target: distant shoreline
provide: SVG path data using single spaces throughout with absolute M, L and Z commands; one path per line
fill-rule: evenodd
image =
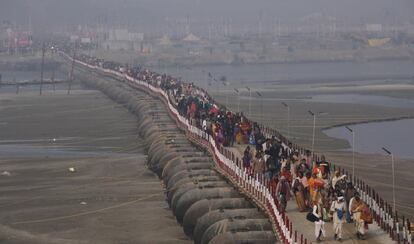
M 389 118 L 383 119 L 377 119 L 369 120 L 358 122 L 343 123 L 331 126 L 325 127 L 324 127 L 320 130 L 323 132 L 330 129 L 348 126 L 365 124 L 374 123 L 388 122 L 397 121 L 403 120 L 414 119 L 414 116 L 402 116 L 400 117 Z
M 314 64 L 335 63 L 367 63 L 381 61 L 414 61 L 414 58 L 404 57 L 387 57 L 383 58 L 377 58 L 367 59 L 363 61 L 352 59 L 345 59 L 323 60 L 290 60 L 280 61 L 258 62 L 245 62 L 241 63 L 227 62 L 222 62 L 218 61 L 214 62 L 196 63 L 189 63 L 179 62 L 164 64 L 161 66 L 169 68 L 176 67 L 177 65 L 193 67 L 216 66 L 233 66 L 238 67 L 236 66 L 255 65 L 290 64 L 309 64 L 316 63 Z M 160 66 L 157 64 L 148 64 L 147 66 L 151 68 L 157 68 Z

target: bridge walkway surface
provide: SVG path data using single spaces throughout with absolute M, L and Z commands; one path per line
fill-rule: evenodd
M 353 223 L 343 223 L 343 235 L 341 243 L 348 244 L 353 244 L 357 243 L 366 244 L 370 244 L 374 243 L 379 244 L 390 244 L 395 243 L 386 232 L 379 227 L 377 223 L 373 222 L 375 223 L 369 225 L 369 229 L 367 231 L 365 235 L 365 240 L 361 240 L 357 238 L 355 230 Z M 286 213 L 292 222 L 300 232 L 300 234 L 303 234 L 303 239 L 307 239 L 309 243 L 317 243 L 315 235 L 315 228 L 314 224 L 306 219 L 307 212 L 300 212 L 297 207 L 296 202 L 293 196 L 287 205 Z M 325 225 L 326 236 L 321 243 L 333 244 L 334 243 L 340 243 L 334 239 L 333 222 L 326 222 Z M 240 158 L 242 158 L 242 154 L 247 144 L 245 145 L 234 145 L 234 147 L 228 147 L 232 152 Z M 300 236 L 298 236 L 298 243 L 300 243 Z

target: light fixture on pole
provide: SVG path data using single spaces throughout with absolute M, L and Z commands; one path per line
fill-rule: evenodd
M 215 78 L 213 78 L 213 81 L 215 81 L 217 85 L 216 87 L 217 91 L 217 96 L 220 92 L 219 91 L 219 87 L 220 85 L 217 79 Z
M 345 127 L 348 131 L 352 133 L 352 174 L 354 178 L 355 176 L 355 131 L 350 128 L 351 127 L 346 126 Z
M 393 193 L 393 206 L 395 212 L 396 210 L 395 193 L 395 173 L 394 158 L 393 153 L 391 151 L 384 147 L 382 147 L 382 150 L 387 153 L 387 154 L 391 156 L 392 170 L 393 186 L 392 185 Z
M 228 103 L 228 95 L 229 95 L 227 91 L 228 90 L 224 91 L 226 95 L 226 109 L 229 110 Z M 222 81 L 222 84 L 226 87 L 230 85 L 230 82 L 226 81 Z
M 206 71 L 204 69 L 202 70 L 201 71 L 203 75 L 202 74 L 204 81 L 203 88 L 207 88 L 206 84 L 207 86 L 207 80 Z
M 211 88 L 212 93 L 214 88 L 212 86 L 212 82 L 214 79 L 213 74 L 212 76 L 211 72 L 207 72 L 209 73 L 207 74 L 209 79 L 209 84 L 207 85 L 211 86 L 212 90 Z
M 282 102 L 282 105 L 286 107 L 287 109 L 287 125 L 288 133 L 287 137 L 290 138 L 290 109 L 289 105 L 284 102 Z
M 257 91 L 256 90 L 256 94 L 260 97 L 261 105 L 261 123 L 264 124 L 263 117 L 263 97 L 261 93 Z
M 316 114 L 314 113 L 310 110 L 308 110 L 308 112 L 312 117 L 313 115 L 313 128 L 312 143 L 312 154 L 314 154 L 314 150 L 315 136 L 316 119 Z
M 249 92 L 249 117 L 251 117 L 251 90 L 247 85 L 246 88 Z
M 235 93 L 236 91 L 238 104 L 237 110 L 240 115 L 240 95 L 239 97 L 240 93 L 239 95 L 239 90 L 235 88 L 234 89 Z

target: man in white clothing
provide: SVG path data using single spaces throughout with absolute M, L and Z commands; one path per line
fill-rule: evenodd
M 332 202 L 330 210 L 333 216 L 333 229 L 335 234 L 334 239 L 340 241 L 341 243 L 342 237 L 342 227 L 345 217 L 344 217 L 346 213 L 345 210 L 345 204 L 344 197 L 342 196 L 338 196 L 336 200 Z
M 321 237 L 325 238 L 326 235 L 325 230 L 325 225 L 324 218 L 323 213 L 324 215 L 322 204 L 322 199 L 320 195 L 317 195 L 313 207 L 313 214 L 318 220 L 314 222 L 315 224 L 315 230 L 316 242 L 318 243 L 322 241 Z

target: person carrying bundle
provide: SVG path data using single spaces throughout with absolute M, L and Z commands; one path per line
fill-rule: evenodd
M 365 222 L 364 217 L 365 219 L 363 212 L 367 212 L 366 211 L 367 206 L 363 202 L 357 194 L 352 202 L 351 211 L 353 215 L 353 218 L 355 222 L 355 226 L 356 234 L 357 238 L 360 239 L 364 240 L 365 238 Z

